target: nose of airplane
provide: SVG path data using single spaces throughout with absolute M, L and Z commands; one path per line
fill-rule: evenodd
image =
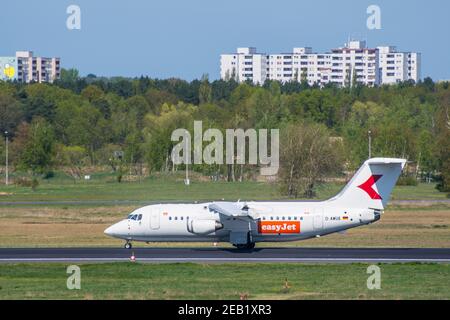
M 126 234 L 126 230 L 124 230 L 124 227 L 122 222 L 119 222 L 111 226 L 104 230 L 104 233 L 109 236 L 115 237 L 119 237 L 124 235 L 125 232 Z
M 104 233 L 109 236 L 113 236 L 114 225 L 113 225 L 109 227 L 104 230 Z

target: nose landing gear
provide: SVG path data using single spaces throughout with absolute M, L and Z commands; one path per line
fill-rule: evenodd
M 131 249 L 132 247 L 132 246 L 131 242 L 129 242 L 127 241 L 124 246 L 125 249 Z

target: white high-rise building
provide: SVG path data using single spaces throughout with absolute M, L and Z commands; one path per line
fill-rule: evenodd
M 256 84 L 263 84 L 267 78 L 266 71 L 267 58 L 266 54 L 261 54 L 256 52 L 256 48 L 250 47 L 245 48 L 238 48 L 236 53 L 232 54 L 221 54 L 221 79 L 227 79 L 234 78 L 236 81 L 241 82 L 250 81 Z
M 268 62 L 266 70 L 267 78 L 271 80 L 276 80 L 285 82 L 293 80 L 294 75 L 293 64 L 293 57 L 292 53 L 284 53 L 280 54 L 271 54 L 266 57 Z
M 29 51 L 17 51 L 15 57 L 0 57 L 0 80 L 5 80 L 16 81 L 25 83 L 36 82 L 42 83 L 43 82 L 47 82 L 51 83 L 60 77 L 60 58 L 49 58 L 33 56 L 33 52 Z
M 300 47 L 298 48 L 294 48 L 292 53 L 276 54 L 272 54 L 268 56 L 267 79 L 276 80 L 283 82 L 294 81 L 303 82 L 301 81 L 306 81 L 311 85 L 315 84 L 315 83 L 320 85 L 329 82 L 331 71 L 331 54 L 321 54 L 313 53 L 311 48 L 307 47 Z
M 395 46 L 384 46 L 382 47 L 378 47 L 380 58 L 380 71 L 383 84 L 391 84 L 411 80 L 417 83 L 421 78 L 420 70 L 421 70 L 421 53 L 405 52 L 398 52 Z
M 261 84 L 267 79 L 284 82 L 295 81 L 307 81 L 309 85 L 317 85 L 322 86 L 328 83 L 333 83 L 339 86 L 348 86 L 356 83 L 371 86 L 387 83 L 394 83 L 411 79 L 418 83 L 420 79 L 420 53 L 400 53 L 393 67 L 390 57 L 396 48 L 390 47 L 367 48 L 365 41 L 351 41 L 343 47 L 332 50 L 328 53 L 314 53 L 310 47 L 302 47 L 294 48 L 292 53 L 268 54 L 257 53 L 255 48 L 239 48 L 236 54 L 221 54 L 221 79 L 228 79 L 232 77 L 239 82 L 251 80 L 254 84 Z
M 365 41 L 351 41 L 343 47 L 332 50 L 332 65 L 331 78 L 330 82 L 343 86 L 350 86 L 354 83 L 357 83 L 369 86 L 380 85 L 379 68 L 379 60 L 378 49 L 370 49 L 366 47 Z

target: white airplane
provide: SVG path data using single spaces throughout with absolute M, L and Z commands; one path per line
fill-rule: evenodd
M 125 240 L 125 248 L 130 249 L 132 241 L 153 242 L 229 242 L 239 249 L 253 249 L 256 242 L 278 242 L 302 240 L 322 236 L 356 227 L 373 223 L 379 220 L 389 200 L 391 192 L 406 163 L 405 159 L 375 158 L 366 161 L 340 193 L 331 199 L 324 201 L 250 202 L 212 202 L 197 204 L 162 204 L 145 206 L 134 211 L 125 219 L 111 226 L 104 231 L 106 235 Z

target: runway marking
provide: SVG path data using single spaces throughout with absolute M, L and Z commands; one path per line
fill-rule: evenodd
M 450 259 L 440 259 L 426 258 L 422 259 L 406 258 L 138 258 L 137 256 L 136 261 L 149 262 L 161 262 L 168 261 L 166 262 L 195 261 L 235 262 L 419 262 L 442 263 L 450 263 Z M 0 258 L 0 262 L 67 262 L 72 261 L 87 262 L 130 261 L 130 258 Z

